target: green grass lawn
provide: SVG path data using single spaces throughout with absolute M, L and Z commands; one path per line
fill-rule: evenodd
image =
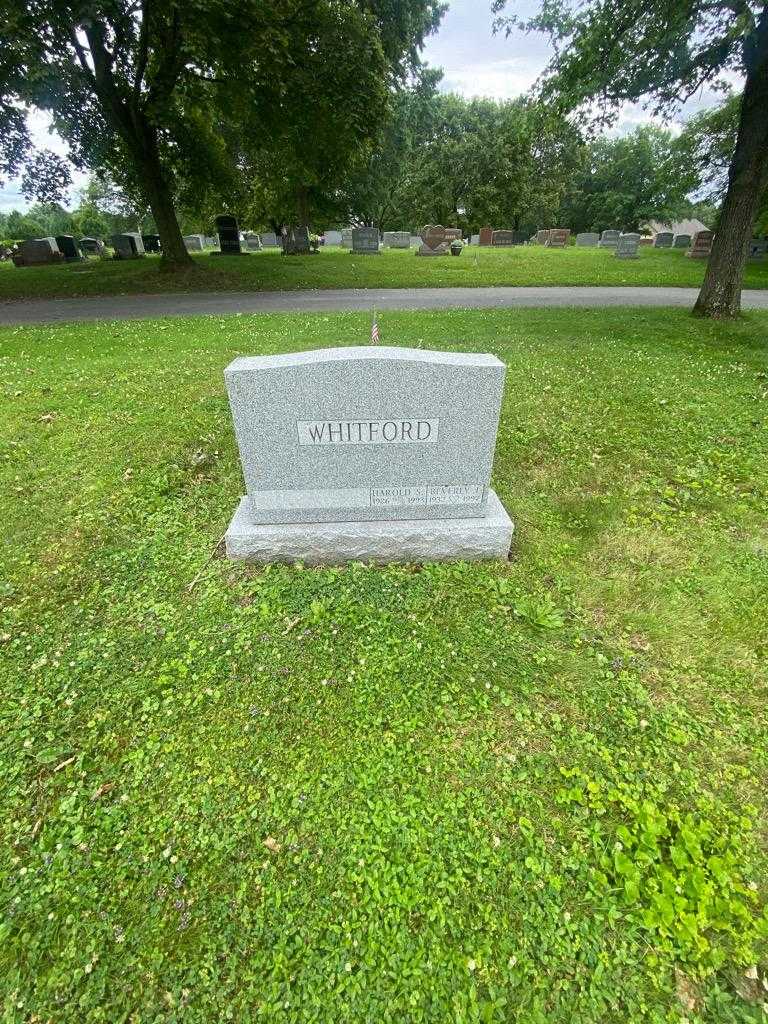
M 89 261 L 85 264 L 16 269 L 9 263 L 0 264 L 0 301 L 13 299 L 179 291 L 263 290 L 320 289 L 356 287 L 411 287 L 565 285 L 587 285 L 698 286 L 703 279 L 705 263 L 688 259 L 683 251 L 641 248 L 637 260 L 618 260 L 611 251 L 570 247 L 562 251 L 529 246 L 500 249 L 467 247 L 459 257 L 417 258 L 414 251 L 385 250 L 378 256 L 356 256 L 336 247 L 312 256 L 287 258 L 273 249 L 240 257 L 212 257 L 207 254 L 195 254 L 195 271 L 176 275 L 159 272 L 160 258 L 152 255 L 136 261 Z M 745 288 L 768 288 L 768 263 L 747 265 Z
M 768 316 L 752 313 L 734 326 L 695 321 L 683 311 L 603 309 L 390 314 L 381 323 L 385 343 L 494 352 L 509 365 L 493 482 L 517 526 L 509 563 L 341 569 L 255 568 L 211 558 L 243 488 L 221 372 L 232 356 L 364 341 L 368 315 L 262 316 L 1 329 L 3 558 L 0 580 L 1 1019 L 5 1022 L 351 1022 L 523 1022 L 757 1022 L 765 999 L 768 589 Z M 672 254 L 620 268 L 626 274 L 677 260 Z M 257 256 L 248 263 L 289 269 L 300 265 Z

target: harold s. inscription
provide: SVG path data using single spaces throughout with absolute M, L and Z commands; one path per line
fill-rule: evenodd
M 323 421 L 297 421 L 299 445 L 361 445 L 428 443 L 438 443 L 439 419 L 428 419 L 343 420 Z

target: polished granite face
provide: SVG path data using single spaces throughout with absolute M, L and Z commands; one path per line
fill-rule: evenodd
M 253 524 L 340 522 L 438 520 L 485 516 L 506 367 L 495 356 L 374 346 L 364 346 L 237 359 L 224 371 L 248 496 L 247 514 Z

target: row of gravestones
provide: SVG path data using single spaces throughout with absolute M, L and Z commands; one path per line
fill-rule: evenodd
M 639 244 L 652 244 L 656 248 L 685 248 L 689 258 L 704 259 L 709 258 L 714 234 L 706 229 L 693 235 L 659 231 L 653 238 L 644 239 L 638 234 L 609 229 L 598 235 L 595 231 L 576 234 L 576 246 L 614 249 L 619 258 L 636 258 Z M 77 242 L 73 236 L 64 235 L 23 241 L 11 258 L 18 267 L 84 260 L 84 254 L 98 256 L 105 255 L 104 243 L 97 239 L 86 237 Z M 419 239 L 404 231 L 384 232 L 384 247 L 409 249 L 414 242 L 420 243 L 417 255 L 429 256 L 460 252 L 461 232 L 459 228 L 445 228 L 440 225 L 425 225 Z M 248 251 L 281 246 L 286 254 L 310 252 L 308 229 L 293 229 L 280 239 L 275 233 L 246 234 L 245 244 Z M 379 250 L 379 235 L 376 227 L 357 228 L 326 232 L 326 244 L 346 247 L 359 254 L 377 254 Z M 111 243 L 117 260 L 139 258 L 147 252 L 161 252 L 160 235 L 127 232 L 111 236 Z M 235 217 L 221 216 L 216 219 L 220 251 L 211 254 L 242 254 L 239 228 Z M 525 240 L 525 232 L 483 228 L 477 237 L 479 245 L 508 246 L 522 244 Z M 569 229 L 546 229 L 538 232 L 531 240 L 552 248 L 563 248 L 569 243 Z M 768 251 L 768 239 L 754 238 L 747 244 L 747 259 L 764 260 Z M 202 235 L 183 236 L 189 251 L 199 251 L 217 241 Z

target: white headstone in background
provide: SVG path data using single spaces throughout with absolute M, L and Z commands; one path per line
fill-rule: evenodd
M 327 246 L 341 246 L 342 242 L 342 233 L 337 230 L 329 230 L 324 232 L 325 244 Z
M 410 234 L 406 231 L 389 231 L 383 233 L 383 246 L 389 248 L 397 248 L 408 249 L 410 246 Z
M 489 485 L 505 374 L 504 363 L 489 355 L 369 346 L 329 349 L 284 355 L 238 358 L 226 368 L 225 377 L 247 491 L 226 536 L 229 556 L 257 561 L 290 560 L 337 563 L 351 560 L 403 561 L 506 557 L 513 525 Z

